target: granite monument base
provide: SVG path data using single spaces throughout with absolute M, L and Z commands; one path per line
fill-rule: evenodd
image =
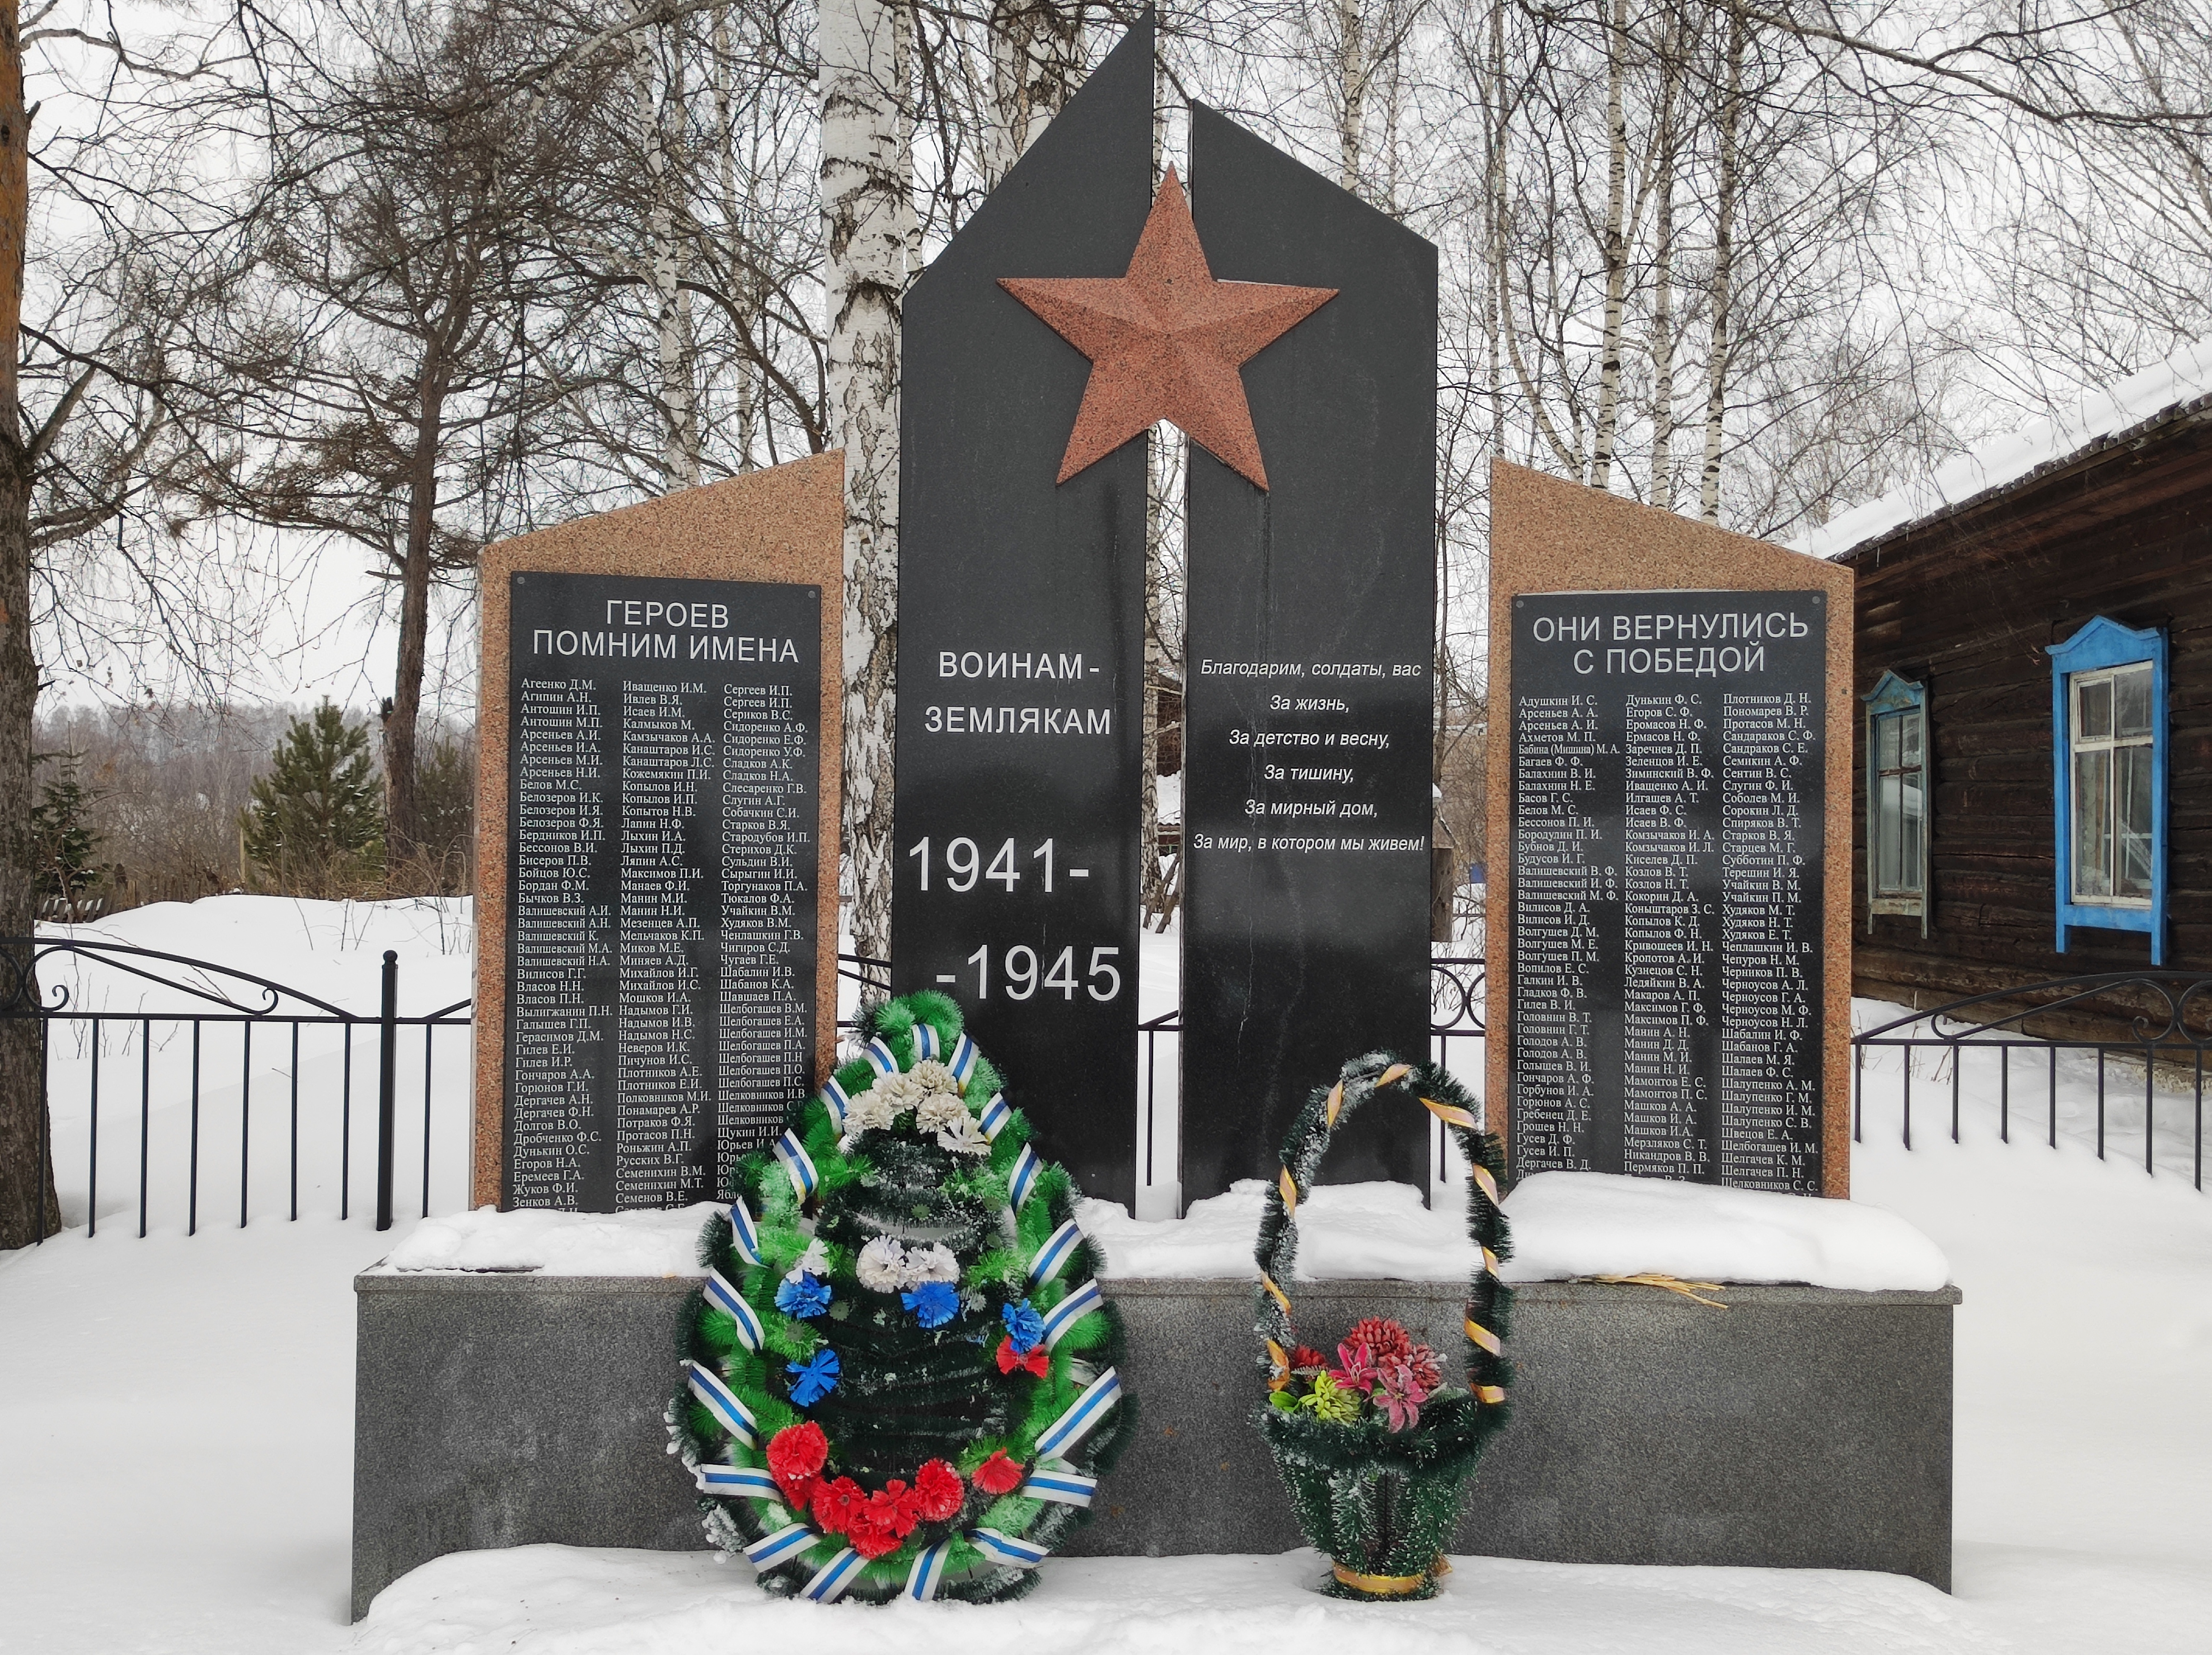
M 1485 1456 L 1455 1548 L 1464 1553 L 1562 1561 L 1857 1568 L 1912 1575 L 1948 1591 L 1951 1557 L 1952 1313 L 1958 1291 L 1858 1293 L 1799 1287 L 1731 1287 L 1722 1311 L 1649 1287 L 1550 1282 L 1517 1289 L 1507 1351 L 1516 1364 L 1513 1422 Z M 667 1452 L 662 1412 L 675 1389 L 678 1319 L 690 1280 L 370 1273 L 359 1276 L 352 1614 L 358 1619 L 384 1585 L 447 1551 L 544 1543 L 687 1550 L 704 1545 L 693 1489 Z M 1139 1433 L 1066 1551 L 1092 1556 L 1281 1551 L 1303 1543 L 1250 1412 L 1262 1395 L 1249 1334 L 1251 1283 L 1228 1280 L 1105 1282 L 1124 1319 L 1129 1350 L 1122 1373 L 1139 1407 Z M 1456 1350 L 1460 1292 L 1453 1283 L 1344 1282 L 1299 1284 L 1300 1321 L 1328 1339 L 1363 1313 L 1395 1316 L 1443 1350 Z

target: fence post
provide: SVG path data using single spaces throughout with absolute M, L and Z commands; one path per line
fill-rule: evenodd
M 396 1064 L 398 956 L 395 950 L 386 949 L 382 961 L 379 1060 L 377 1196 L 376 1229 L 380 1232 L 392 1228 L 392 1212 Z

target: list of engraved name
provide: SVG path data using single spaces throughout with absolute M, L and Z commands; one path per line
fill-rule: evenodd
M 1811 1193 L 1820 1189 L 1820 931 L 1825 620 L 1817 594 L 1689 592 L 1527 597 L 1516 599 L 1512 719 L 1511 1031 L 1512 1131 L 1517 1172 L 1583 1169 Z
M 813 590 L 537 574 L 516 578 L 510 700 L 511 831 L 507 1146 L 508 1199 L 515 1205 L 593 1210 L 674 1207 L 712 1196 L 734 1159 L 772 1137 L 787 1101 L 811 1082 L 815 736 L 812 610 L 763 618 L 743 593 L 813 594 Z

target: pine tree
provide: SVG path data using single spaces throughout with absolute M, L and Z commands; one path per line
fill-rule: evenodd
M 98 874 L 94 864 L 100 837 L 85 823 L 85 814 L 96 796 L 80 781 L 76 755 L 64 755 L 57 774 L 43 785 L 40 802 L 29 811 L 33 872 L 39 894 L 74 900 L 97 882 Z
M 382 864 L 384 827 L 381 800 L 365 727 L 347 722 L 339 709 L 326 700 L 308 718 L 295 718 L 273 753 L 270 771 L 254 781 L 241 824 L 246 854 L 257 867 L 286 885 L 319 875 L 373 870 Z
M 418 819 L 417 841 L 437 882 L 434 889 L 465 890 L 473 832 L 477 755 L 473 737 L 440 737 L 426 745 L 418 760 L 416 799 Z

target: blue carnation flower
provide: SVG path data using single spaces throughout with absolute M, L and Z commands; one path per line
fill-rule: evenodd
M 802 1408 L 811 1406 L 836 1388 L 840 1367 L 839 1360 L 835 1351 L 825 1347 L 817 1350 L 803 1363 L 787 1363 L 787 1371 L 792 1377 L 788 1397 L 793 1404 Z
M 818 1317 L 825 1312 L 832 1298 L 832 1289 L 827 1282 L 811 1274 L 803 1274 L 795 1279 L 787 1279 L 778 1286 L 775 1301 L 778 1310 L 787 1315 L 802 1319 Z
M 1042 1337 L 1042 1323 L 1041 1316 L 1025 1299 L 1002 1308 L 1002 1319 L 1015 1355 L 1025 1355 Z
M 927 1282 L 902 1294 L 902 1302 L 924 1329 L 933 1329 L 943 1325 L 957 1315 L 960 1301 L 959 1291 L 955 1284 L 943 1282 Z

